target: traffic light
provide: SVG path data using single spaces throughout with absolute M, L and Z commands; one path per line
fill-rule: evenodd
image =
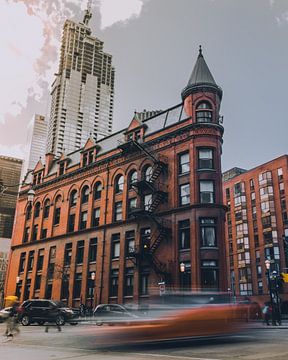
M 288 283 L 288 273 L 281 273 L 282 278 L 284 283 Z

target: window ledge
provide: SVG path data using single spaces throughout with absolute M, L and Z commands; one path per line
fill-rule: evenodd
M 197 169 L 197 172 L 216 172 L 216 169 L 206 168 L 200 168 L 202 169 Z
M 190 175 L 190 171 L 188 172 L 183 173 L 179 174 L 178 172 L 178 177 L 184 177 Z
M 220 249 L 216 246 L 211 247 L 207 246 L 204 246 L 199 249 L 204 250 L 218 250 Z
M 191 250 L 191 248 L 187 248 L 183 249 L 179 249 L 179 252 L 184 253 L 182 252 L 187 252 Z

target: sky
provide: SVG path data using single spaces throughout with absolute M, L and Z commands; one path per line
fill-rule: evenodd
M 205 59 L 217 83 L 223 90 L 221 113 L 224 117 L 224 138 L 222 162 L 223 171 L 235 166 L 248 169 L 287 153 L 288 143 L 286 139 L 288 128 L 286 105 L 287 101 L 288 67 L 288 0 L 94 0 L 92 4 L 93 17 L 90 22 L 93 35 L 104 41 L 104 51 L 112 54 L 116 73 L 113 131 L 117 131 L 128 126 L 133 116 L 134 111 L 166 109 L 181 102 L 181 92 L 187 83 L 198 55 L 198 48 L 201 43 Z M 54 75 L 58 68 L 61 33 L 66 17 L 81 22 L 87 1 L 75 0 L 0 0 L 0 44 L 1 50 L 0 65 L 0 154 L 24 158 L 27 126 L 36 112 L 48 116 L 50 107 L 50 90 Z

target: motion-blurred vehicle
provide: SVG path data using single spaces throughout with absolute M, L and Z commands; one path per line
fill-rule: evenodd
M 113 325 L 111 324 L 129 323 L 135 319 L 137 318 L 137 316 L 129 311 L 123 306 L 118 304 L 101 304 L 97 306 L 93 312 L 93 317 L 94 317 L 96 321 L 96 325 L 101 326 L 99 325 L 108 324 Z
M 68 307 L 60 301 L 49 300 L 43 299 L 33 299 L 24 301 L 18 309 L 18 318 L 24 327 L 36 322 L 40 325 L 42 325 L 47 322 L 51 319 L 51 312 L 55 313 L 55 309 L 57 309 L 58 313 L 56 320 L 57 325 L 63 326 L 67 322 L 73 325 L 77 325 L 77 315 L 72 309 Z
M 0 310 L 0 323 L 1 323 L 5 322 L 10 315 L 10 313 L 12 309 L 12 307 L 7 307 Z

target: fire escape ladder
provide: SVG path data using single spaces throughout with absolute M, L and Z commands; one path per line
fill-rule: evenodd
M 167 193 L 163 191 L 159 190 L 158 191 L 156 190 L 153 195 L 153 199 L 151 205 L 150 205 L 148 210 L 150 213 L 154 213 L 154 212 L 157 208 L 159 204 L 165 201 L 167 201 Z
M 151 256 L 151 255 L 150 251 L 149 253 L 145 255 L 145 257 L 148 261 L 155 272 L 156 274 L 161 275 L 168 276 L 168 273 L 166 265 L 164 263 L 160 262 L 158 258 L 154 256 Z
M 153 167 L 153 171 L 152 175 L 150 179 L 150 183 L 153 184 L 154 184 L 156 180 L 157 180 L 159 176 L 163 171 L 163 170 L 167 168 L 167 164 L 161 161 L 156 161 Z

